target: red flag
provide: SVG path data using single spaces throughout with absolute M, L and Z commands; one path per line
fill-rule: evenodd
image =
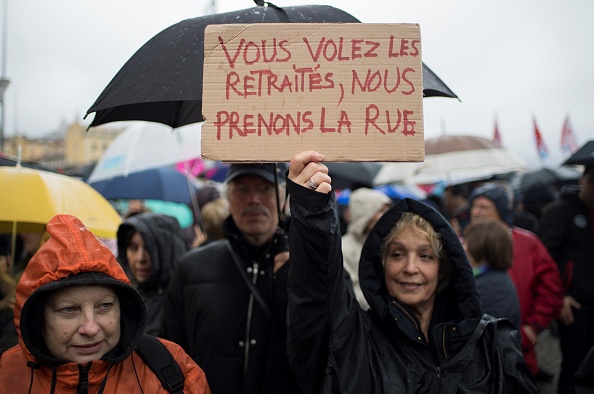
M 567 116 L 563 125 L 562 133 L 561 138 L 561 148 L 564 153 L 568 156 L 572 154 L 578 150 L 578 145 L 576 139 L 569 121 L 569 116 Z
M 543 161 L 547 158 L 549 153 L 540 132 L 535 119 L 533 119 L 534 125 L 534 129 L 536 144 L 537 149 L 540 159 Z
M 498 127 L 497 120 L 495 120 L 494 126 L 494 130 L 493 141 L 498 142 L 496 143 L 502 144 L 501 136 Z

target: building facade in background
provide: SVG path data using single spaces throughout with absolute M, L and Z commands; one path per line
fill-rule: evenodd
M 39 138 L 31 138 L 19 135 L 6 137 L 4 145 L 7 154 L 17 157 L 19 146 L 21 147 L 21 162 L 34 162 L 56 170 L 64 170 L 91 165 L 97 162 L 107 149 L 116 136 L 123 131 L 123 127 L 119 129 L 103 126 L 95 127 L 87 131 L 87 127 L 77 122 L 66 126 L 63 130 L 51 133 Z

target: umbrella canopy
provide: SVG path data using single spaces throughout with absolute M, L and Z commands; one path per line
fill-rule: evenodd
M 426 199 L 427 193 L 420 188 L 414 185 L 397 185 L 393 184 L 391 185 L 380 185 L 373 188 L 374 189 L 382 192 L 396 202 L 404 198 L 410 198 L 418 200 Z M 338 190 L 336 193 L 337 204 L 347 206 L 350 200 L 351 189 L 346 189 Z
M 536 185 L 541 184 L 539 185 L 553 186 L 558 189 L 564 185 L 573 184 L 577 184 L 577 180 L 581 177 L 582 173 L 576 169 L 569 167 L 562 167 L 554 168 L 545 167 L 527 172 L 521 175 L 520 186 L 520 190 L 524 192 Z
M 379 185 L 399 183 L 403 183 L 408 179 L 419 171 L 426 164 L 422 162 L 387 162 L 381 164 L 381 168 L 373 180 L 374 185 Z
M 196 178 L 205 168 L 205 164 L 202 158 L 195 158 L 197 159 L 186 160 L 178 162 L 175 166 L 176 170 L 184 174 L 189 174 Z
M 502 147 L 500 143 L 480 137 L 463 135 L 446 135 L 431 139 L 425 141 L 425 163 L 411 176 L 407 179 L 407 183 L 418 184 L 432 184 L 441 182 L 447 185 L 457 184 L 489 178 L 498 175 L 527 170 L 529 166 L 522 159 L 512 152 Z
M 381 164 L 372 162 L 329 162 L 324 163 L 328 168 L 329 175 L 332 180 L 332 187 L 335 189 L 353 189 L 359 187 L 372 187 L 374 178 L 381 168 Z
M 103 91 L 87 112 L 86 116 L 95 112 L 91 127 L 111 122 L 125 120 L 145 120 L 163 123 L 175 127 L 202 121 L 202 102 L 204 47 L 204 30 L 207 25 L 214 24 L 259 23 L 276 23 L 283 22 L 283 12 L 273 7 L 256 6 L 252 8 L 225 13 L 208 15 L 182 21 L 160 32 L 146 43 L 128 60 Z M 307 5 L 282 8 L 289 22 L 302 23 L 356 23 L 360 21 L 348 13 L 334 7 L 319 5 Z M 457 97 L 429 68 L 423 65 L 423 92 L 425 97 L 432 96 Z
M 114 238 L 121 220 L 117 212 L 106 199 L 83 181 L 59 174 L 17 166 L 15 167 L 0 167 L 0 190 L 4 191 L 0 194 L 0 232 L 10 233 L 16 225 L 16 232 L 43 232 L 50 219 L 57 214 L 68 214 L 78 217 L 97 237 L 108 238 Z
M 522 159 L 512 152 L 506 149 L 499 143 L 482 137 L 462 135 L 445 135 L 426 141 L 426 150 L 425 165 L 414 175 L 409 179 L 409 183 L 420 184 L 430 184 L 440 182 L 447 184 L 458 184 L 492 177 L 496 175 L 528 170 L 528 165 Z
M 225 181 L 227 175 L 229 170 L 230 164 L 219 161 L 210 161 L 205 165 L 205 169 L 199 173 L 198 177 L 221 183 Z
M 594 165 L 594 140 L 588 141 L 581 147 L 571 156 L 563 164 L 570 165 Z
M 182 203 L 192 205 L 192 196 L 195 192 L 195 186 L 188 179 L 186 175 L 182 174 L 171 167 L 159 167 L 132 173 L 126 176 L 117 176 L 112 178 L 88 183 L 107 200 L 129 199 L 158 200 Z
M 175 129 L 159 123 L 149 122 L 138 122 L 129 127 L 115 138 L 94 168 L 87 181 L 91 183 L 120 176 L 124 176 L 138 171 L 170 165 L 201 157 L 201 123 L 189 125 Z
M 405 198 L 410 198 L 420 200 L 427 198 L 427 193 L 416 185 L 402 185 L 392 184 L 390 185 L 380 185 L 375 187 L 374 189 L 381 191 L 389 197 L 394 201 L 398 201 Z

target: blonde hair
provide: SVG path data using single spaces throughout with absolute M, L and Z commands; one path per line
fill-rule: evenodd
M 203 206 L 201 210 L 202 223 L 208 239 L 214 240 L 226 238 L 223 231 L 223 222 L 229 215 L 229 204 L 227 200 L 223 198 L 217 198 L 210 201 Z
M 404 229 L 411 228 L 416 231 L 427 237 L 433 251 L 438 258 L 439 264 L 439 273 L 437 293 L 439 293 L 448 286 L 450 277 L 453 267 L 447 256 L 443 247 L 443 242 L 440 235 L 433 227 L 431 223 L 419 215 L 411 212 L 404 212 L 389 232 L 382 242 L 382 247 L 381 256 L 383 265 L 386 259 L 389 245 Z

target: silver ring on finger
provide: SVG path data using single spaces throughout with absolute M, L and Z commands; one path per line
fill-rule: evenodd
M 317 182 L 310 178 L 306 183 L 306 186 L 311 189 L 314 190 L 316 190 L 318 187 L 319 186 Z

